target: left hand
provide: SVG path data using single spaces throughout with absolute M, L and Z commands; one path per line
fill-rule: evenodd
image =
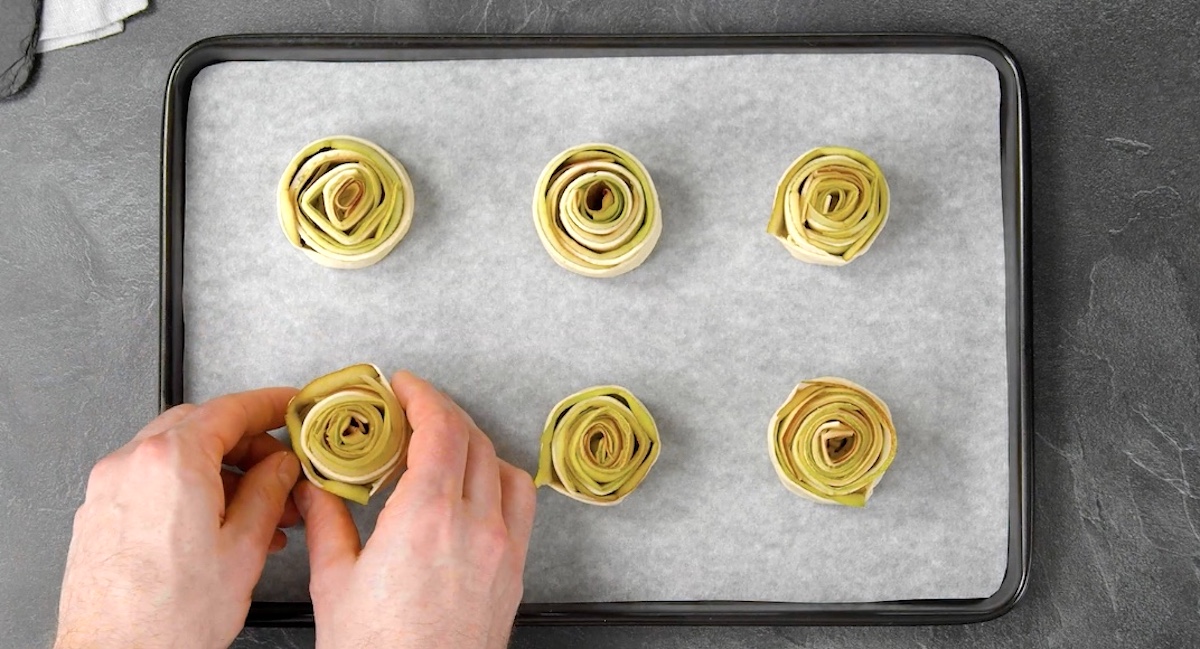
M 198 406 L 186 404 L 168 410 L 145 427 L 128 444 L 100 461 L 90 473 L 85 501 L 76 514 L 62 590 L 56 648 L 167 647 L 174 649 L 228 646 L 241 630 L 268 552 L 282 548 L 287 539 L 278 528 L 297 523 L 298 514 L 288 495 L 301 471 L 294 455 L 266 432 L 282 426 L 286 406 L 295 389 L 271 388 L 224 396 Z M 246 472 L 240 475 L 222 467 L 235 466 Z

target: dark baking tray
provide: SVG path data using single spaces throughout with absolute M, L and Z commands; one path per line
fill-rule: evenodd
M 1030 564 L 1032 479 L 1032 371 L 1030 289 L 1030 180 L 1028 107 L 1023 78 L 1015 58 L 999 43 L 976 36 L 940 34 L 904 34 L 565 36 L 313 35 L 269 35 L 228 36 L 206 39 L 187 49 L 177 60 L 167 83 L 164 111 L 162 205 L 160 357 L 160 405 L 164 409 L 183 401 L 184 318 L 182 304 L 186 137 L 188 101 L 193 80 L 205 66 L 228 61 L 296 60 L 301 61 L 388 61 L 548 57 L 661 56 L 769 53 L 925 53 L 974 55 L 990 61 L 997 70 L 1001 92 L 999 117 L 1006 265 L 1010 446 L 1009 542 L 1006 574 L 999 589 L 988 598 L 890 601 L 855 603 L 798 603 L 722 601 L 522 604 L 516 622 L 523 624 L 667 624 L 726 625 L 937 624 L 981 622 L 1008 612 L 1024 593 Z M 311 603 L 253 602 L 247 624 L 262 626 L 309 626 L 314 623 Z

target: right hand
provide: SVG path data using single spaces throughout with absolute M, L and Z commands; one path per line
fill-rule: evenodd
M 501 649 L 506 646 L 523 589 L 522 576 L 536 505 L 535 489 L 529 474 L 497 458 L 491 442 L 464 411 L 432 386 L 408 373 L 398 373 L 391 382 L 413 428 L 406 470 L 379 516 L 374 532 L 364 547 L 343 500 L 302 480 L 295 490 L 295 501 L 305 521 L 311 568 L 310 588 L 316 624 L 317 646 L 323 649 L 356 649 L 374 646 L 459 649 Z

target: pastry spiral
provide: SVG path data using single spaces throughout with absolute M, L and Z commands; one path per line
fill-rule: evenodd
M 790 166 L 779 183 L 767 231 L 778 239 L 796 258 L 809 263 L 838 266 L 849 263 L 866 252 L 878 236 L 887 222 L 890 198 L 888 185 L 882 172 L 873 160 L 859 151 L 842 147 L 823 147 L 808 151 Z
M 647 258 L 657 243 L 662 229 L 661 211 L 656 190 L 646 169 L 632 154 L 610 144 L 584 144 L 567 150 L 555 157 L 545 168 L 536 185 L 533 202 L 533 214 L 537 233 L 544 247 L 557 264 L 570 271 L 590 277 L 614 277 L 633 270 Z
M 593 387 L 569 396 L 556 405 L 549 415 L 543 432 L 535 485 L 548 486 L 573 499 L 596 505 L 614 505 L 621 501 L 640 484 L 658 458 L 660 450 L 659 434 L 653 419 L 643 404 L 626 389 L 612 385 Z
M 388 254 L 406 234 L 411 224 L 414 205 L 412 184 L 403 166 L 382 148 L 363 139 L 347 136 L 335 136 L 314 141 L 302 149 L 287 166 L 278 186 L 277 207 L 281 226 L 289 242 L 319 264 L 332 268 L 353 269 L 372 265 Z
M 792 492 L 819 502 L 863 507 L 894 458 L 897 446 L 896 433 L 889 410 L 884 402 L 863 387 L 844 379 L 825 377 L 801 382 L 772 418 L 768 431 L 768 444 L 771 461 L 781 482 Z
M 349 500 L 362 504 L 403 470 L 411 431 L 408 421 L 388 381 L 376 365 L 360 364 L 342 369 L 312 381 L 290 400 L 286 414 L 286 423 L 293 448 L 308 479 L 321 488 Z

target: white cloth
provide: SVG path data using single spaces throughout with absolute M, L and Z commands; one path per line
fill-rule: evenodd
M 88 42 L 119 33 L 123 30 L 125 19 L 146 9 L 149 0 L 42 0 L 41 23 L 37 51 L 45 52 Z

